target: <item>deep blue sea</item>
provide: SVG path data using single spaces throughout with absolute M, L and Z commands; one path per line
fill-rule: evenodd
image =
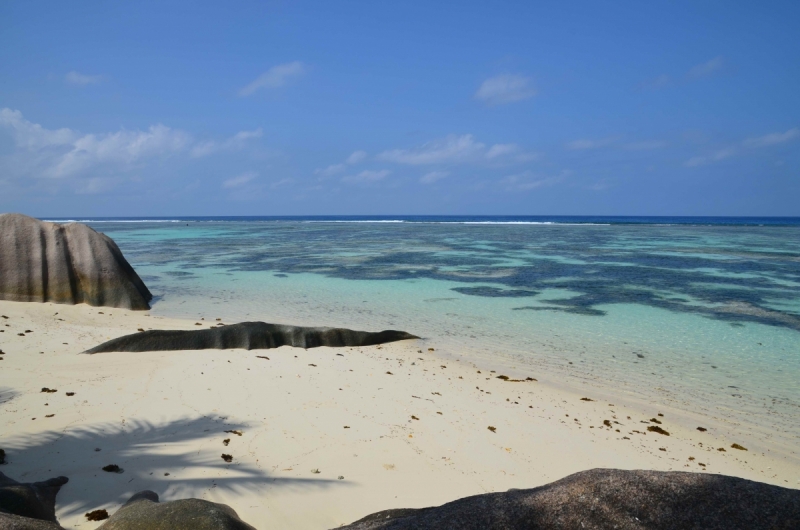
M 53 221 L 79 220 L 113 237 L 155 296 L 154 315 L 338 326 L 366 329 L 399 328 L 424 337 L 443 352 L 527 367 L 546 380 L 567 385 L 604 387 L 629 397 L 694 410 L 791 440 L 800 430 L 800 218 L 535 216 L 453 217 L 417 216 L 355 217 L 274 217 L 60 218 Z

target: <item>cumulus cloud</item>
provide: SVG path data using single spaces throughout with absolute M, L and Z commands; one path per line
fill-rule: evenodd
M 772 133 L 764 136 L 746 139 L 743 143 L 746 147 L 765 147 L 788 142 L 792 140 L 800 135 L 800 130 L 797 128 L 793 128 L 781 133 Z
M 290 80 L 299 76 L 305 73 L 306 69 L 303 63 L 298 61 L 278 65 L 271 68 L 239 91 L 239 95 L 243 97 L 248 96 L 263 88 L 278 88 L 286 85 Z
M 519 75 L 503 74 L 487 79 L 483 82 L 473 97 L 490 105 L 497 105 L 515 102 L 527 99 L 536 95 L 536 90 L 532 87 L 530 78 Z
M 258 175 L 258 173 L 250 171 L 228 179 L 222 183 L 222 187 L 227 189 L 236 188 L 240 187 L 254 180 Z
M 422 176 L 419 181 L 424 184 L 431 184 L 449 176 L 449 172 L 445 171 L 432 171 Z
M 76 71 L 69 71 L 65 76 L 65 82 L 71 85 L 78 86 L 85 86 L 91 84 L 97 83 L 103 80 L 103 75 L 90 75 L 82 74 Z
M 736 155 L 742 154 L 746 154 L 746 150 L 742 151 L 742 147 L 749 149 L 755 149 L 764 148 L 785 143 L 791 141 L 800 136 L 800 129 L 796 128 L 792 128 L 784 132 L 771 133 L 763 136 L 749 138 L 734 146 L 726 147 L 708 155 L 695 156 L 686 161 L 685 165 L 688 167 L 695 167 L 721 161 Z
M 582 150 L 595 149 L 607 146 L 613 143 L 616 140 L 613 138 L 606 138 L 604 139 L 599 139 L 595 140 L 587 139 L 581 139 L 573 141 L 568 143 L 566 147 L 571 150 Z
M 317 169 L 314 173 L 323 177 L 330 177 L 343 172 L 346 168 L 346 164 L 332 164 L 325 168 L 321 169 Z
M 366 151 L 359 151 L 361 150 L 353 152 L 347 159 L 346 162 L 349 164 L 356 164 L 366 159 L 367 155 Z
M 260 138 L 263 134 L 262 128 L 251 131 L 241 131 L 229 138 L 221 142 L 215 141 L 206 141 L 198 143 L 192 148 L 191 156 L 197 158 L 207 156 L 222 151 L 232 151 L 239 150 L 245 147 L 248 141 L 255 138 Z
M 708 61 L 694 66 L 688 71 L 687 76 L 695 79 L 709 76 L 714 74 L 721 70 L 724 65 L 724 61 L 723 57 L 719 56 Z
M 426 143 L 416 148 L 387 150 L 377 155 L 378 160 L 411 165 L 424 165 L 451 162 L 464 162 L 481 155 L 485 148 L 484 144 L 476 141 L 472 135 L 467 134 L 462 136 L 450 135 L 442 139 Z
M 354 184 L 361 183 L 370 183 L 382 180 L 388 176 L 392 172 L 385 170 L 366 170 L 354 175 L 349 175 L 342 178 L 342 182 Z
M 562 171 L 561 175 L 553 176 L 544 176 L 536 175 L 530 171 L 526 171 L 521 173 L 507 176 L 500 180 L 501 185 L 508 191 L 528 191 L 539 188 L 552 185 L 566 178 L 568 171 Z
M 515 144 L 496 144 L 491 146 L 485 155 L 487 159 L 491 159 L 503 156 L 508 155 L 517 151 L 519 147 Z
M 709 155 L 701 156 L 696 156 L 689 159 L 685 164 L 688 167 L 696 167 L 723 160 L 733 156 L 738 152 L 733 148 L 723 148 Z
M 54 130 L 45 129 L 41 125 L 33 123 L 25 119 L 20 111 L 4 108 L 0 112 L 0 125 L 10 129 L 16 145 L 20 148 L 33 151 L 56 146 L 63 146 L 71 144 L 79 135 L 75 131 L 65 128 Z

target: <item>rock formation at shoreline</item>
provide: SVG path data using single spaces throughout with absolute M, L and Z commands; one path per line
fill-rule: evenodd
M 0 299 L 24 302 L 48 302 L 68 304 L 84 303 L 95 306 L 107 306 L 138 310 L 148 309 L 152 295 L 112 239 L 80 223 L 58 224 L 45 222 L 20 214 L 0 214 Z
M 252 526 L 241 520 L 233 509 L 226 505 L 193 498 L 160 503 L 158 495 L 154 492 L 147 490 L 135 494 L 116 512 L 104 523 L 97 530 L 256 530 Z
M 0 472 L 0 527 L 4 530 L 58 530 L 62 528 L 56 523 L 55 508 L 56 496 L 62 486 L 68 482 L 67 477 L 58 477 L 41 482 L 29 483 L 19 483 Z
M 423 529 L 452 530 L 525 530 L 559 528 L 566 529 L 711 529 L 786 530 L 800 528 L 800 491 L 728 476 L 682 472 L 634 471 L 605 469 L 596 469 L 573 474 L 563 479 L 538 488 L 486 494 L 463 498 L 438 507 L 389 510 L 373 514 L 342 528 L 353 530 L 419 530 Z
M 239 324 L 220 326 L 209 329 L 182 331 L 183 330 L 152 330 L 124 336 L 106 342 L 84 352 L 90 354 L 115 351 L 124 352 L 163 351 L 215 349 L 266 349 L 275 348 L 285 345 L 304 348 L 312 348 L 322 346 L 336 347 L 351 346 L 367 346 L 409 339 L 420 338 L 402 331 L 388 330 L 377 332 L 368 332 L 337 328 L 304 327 L 272 324 L 261 322 L 245 322 Z

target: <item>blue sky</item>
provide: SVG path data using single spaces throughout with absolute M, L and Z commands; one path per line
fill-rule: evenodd
M 0 210 L 43 216 L 402 214 L 800 215 L 800 1 L 744 2 L 731 0 L 679 2 L 144 2 L 1 2 L 0 18 Z

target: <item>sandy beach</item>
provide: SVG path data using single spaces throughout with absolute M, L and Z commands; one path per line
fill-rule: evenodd
M 515 372 L 438 349 L 435 338 L 358 348 L 243 350 L 83 354 L 79 353 L 111 338 L 150 329 L 199 329 L 219 324 L 213 314 L 187 320 L 159 318 L 146 312 L 97 307 L 1 301 L 0 447 L 6 451 L 8 464 L 2 472 L 26 482 L 63 474 L 71 479 L 58 496 L 57 516 L 65 528 L 95 528 L 83 513 L 102 507 L 112 513 L 134 492 L 150 488 L 167 500 L 192 496 L 231 505 L 243 519 L 258 528 L 335 528 L 382 509 L 436 505 L 473 494 L 539 486 L 584 469 L 601 468 L 701 471 L 731 475 L 794 488 L 800 486 L 800 466 L 793 448 L 770 444 L 769 436 L 757 437 L 692 413 L 631 400 L 613 402 L 614 388 L 602 392 L 569 388 L 534 373 Z M 103 472 L 102 466 L 119 465 L 123 473 Z M 662 428 L 669 436 L 647 429 Z

